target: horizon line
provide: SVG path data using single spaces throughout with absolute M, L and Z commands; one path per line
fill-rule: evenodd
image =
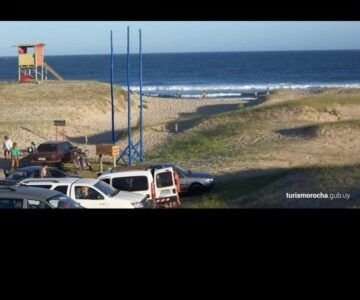
M 200 51 L 178 52 L 144 52 L 141 54 L 189 54 L 200 53 L 198 54 L 205 53 L 238 53 L 261 52 L 308 52 L 335 51 L 359 51 L 360 49 L 356 48 L 357 49 L 317 49 L 295 50 L 249 50 L 227 51 Z M 91 56 L 96 56 L 111 55 L 108 53 L 96 53 L 98 54 L 90 53 L 86 53 L 84 54 L 54 54 L 44 55 L 47 56 L 88 56 L 93 55 Z M 1 58 L 13 57 L 17 57 L 17 55 L 8 55 L 6 56 L 0 55 Z M 126 53 L 114 53 L 114 55 L 126 55 Z M 135 54 L 139 54 L 137 53 L 130 53 L 130 55 Z

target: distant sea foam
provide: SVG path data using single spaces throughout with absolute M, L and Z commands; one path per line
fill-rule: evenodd
M 205 91 L 208 98 L 221 98 L 225 97 L 234 98 L 247 98 L 247 100 L 254 100 L 258 97 L 248 97 L 251 95 L 263 94 L 264 92 L 282 89 L 302 89 L 307 90 L 329 88 L 360 88 L 360 83 L 348 83 L 344 84 L 334 83 L 313 83 L 301 84 L 279 83 L 270 84 L 230 85 L 192 85 L 150 86 L 144 86 L 142 89 L 143 93 L 152 96 L 174 96 L 178 93 L 182 98 L 200 98 Z M 139 86 L 132 86 L 131 89 L 139 93 Z

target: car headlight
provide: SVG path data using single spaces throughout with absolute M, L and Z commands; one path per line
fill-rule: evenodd
M 211 183 L 214 179 L 215 178 L 207 178 L 209 179 L 205 179 L 206 184 L 207 183 Z
M 142 202 L 132 202 L 131 204 L 136 208 L 143 208 L 144 206 Z

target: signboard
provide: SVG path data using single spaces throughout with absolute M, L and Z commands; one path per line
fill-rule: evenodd
M 54 126 L 65 126 L 65 122 L 66 124 L 65 120 L 54 120 Z
M 120 147 L 119 145 L 107 144 L 97 144 L 96 147 L 96 154 L 99 155 L 117 156 L 120 154 Z

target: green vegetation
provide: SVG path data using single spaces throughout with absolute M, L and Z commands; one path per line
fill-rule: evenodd
M 354 105 L 360 105 L 360 96 L 359 92 L 338 94 L 330 94 L 330 95 L 325 92 L 324 94 L 316 94 L 312 96 L 300 99 L 294 100 L 285 101 L 272 105 L 268 107 L 259 107 L 255 109 L 260 110 L 265 110 L 270 107 L 273 108 L 285 108 L 285 107 L 289 108 L 302 106 L 306 106 L 315 108 L 320 110 L 325 108 L 330 109 L 335 106 Z
M 184 197 L 182 207 L 187 208 L 265 207 L 360 207 L 356 199 L 360 197 L 360 188 L 358 184 L 360 177 L 360 170 L 356 153 L 356 137 L 360 129 L 360 119 L 356 118 L 356 106 L 360 106 L 360 93 L 356 91 L 335 92 L 331 91 L 324 91 L 305 98 L 280 102 L 274 104 L 262 105 L 247 109 L 240 108 L 232 112 L 220 114 L 199 120 L 197 128 L 174 136 L 162 147 L 147 154 L 147 158 L 153 161 L 171 161 L 195 169 L 204 165 L 209 172 L 223 171 L 223 166 L 236 165 L 240 171 L 245 163 L 256 171 L 257 166 L 268 165 L 285 165 L 281 168 L 267 168 L 271 174 L 265 174 L 260 169 L 249 177 L 242 171 L 217 176 L 217 184 L 212 191 L 200 197 Z M 286 193 L 351 193 L 351 200 L 337 199 L 286 199 Z M 350 157 L 346 159 L 346 153 L 350 153 Z M 350 141 L 355 142 L 350 147 Z M 286 132 L 292 133 L 286 136 Z
M 286 170 L 276 170 L 269 174 L 262 174 L 252 177 L 236 178 L 220 181 L 212 191 L 194 199 L 193 197 L 183 198 L 182 208 L 296 208 L 338 208 L 342 207 L 353 208 L 360 208 L 360 188 L 358 184 L 360 177 L 360 169 L 358 165 L 336 167 L 332 166 L 295 168 Z M 313 198 L 305 199 L 287 198 L 286 193 L 328 194 L 329 198 Z M 350 193 L 350 199 L 336 198 L 336 195 Z M 334 200 L 329 197 L 334 196 Z
M 231 200 L 238 198 L 245 199 L 251 196 L 255 196 L 257 191 L 271 184 L 284 177 L 289 172 L 285 171 L 279 171 L 272 174 L 268 174 L 245 178 L 220 179 L 216 186 L 208 193 L 204 194 L 196 199 L 188 198 L 184 197 L 183 200 L 182 208 L 229 208 L 239 206 L 239 202 L 234 202 Z M 242 202 L 246 202 L 243 199 Z

